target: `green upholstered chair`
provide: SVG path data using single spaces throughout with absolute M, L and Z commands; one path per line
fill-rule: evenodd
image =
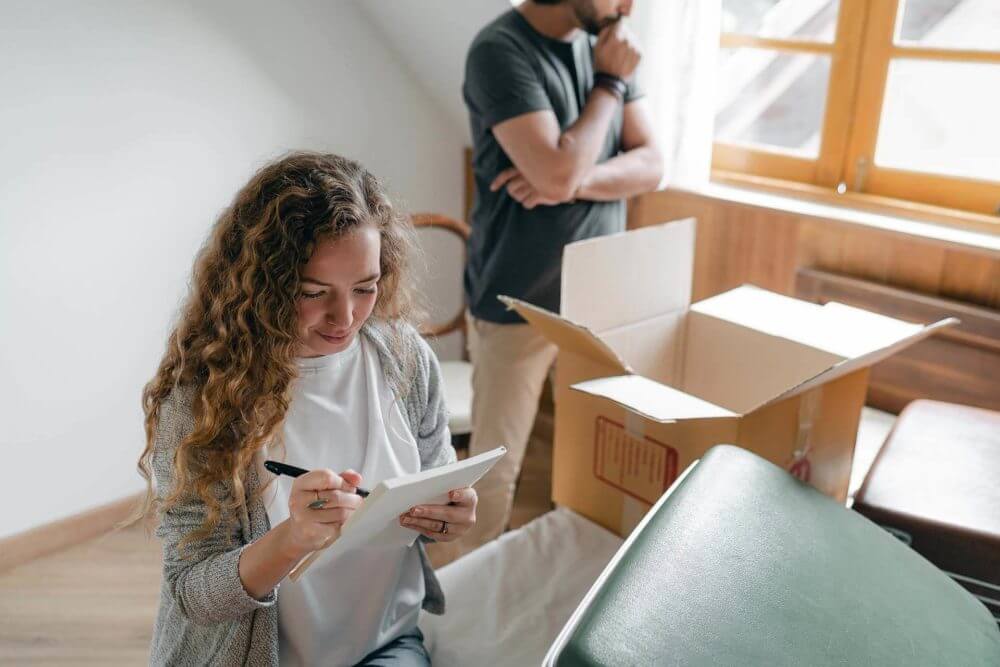
M 873 523 L 848 510 L 760 457 L 738 448 L 722 445 L 712 449 L 667 491 L 616 554 L 561 633 L 546 658 L 547 665 L 793 665 L 798 666 L 897 665 L 1000 666 L 1000 632 L 984 606 L 934 566 Z

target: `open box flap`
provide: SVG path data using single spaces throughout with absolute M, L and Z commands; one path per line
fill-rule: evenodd
M 820 305 L 788 297 L 749 285 L 745 285 L 694 304 L 691 310 L 839 356 L 843 360 L 858 358 L 886 348 L 919 333 L 925 326 L 912 323 L 834 302 Z
M 571 389 L 608 399 L 648 419 L 662 423 L 693 419 L 728 417 L 737 417 L 735 413 L 703 400 L 668 386 L 638 375 L 623 375 L 590 380 L 572 385 Z
M 514 310 L 548 340 L 564 350 L 570 351 L 609 367 L 614 374 L 633 373 L 631 368 L 604 342 L 589 329 L 544 309 L 520 300 L 505 296 L 497 297 L 509 308 Z
M 809 379 L 843 361 L 841 356 L 763 332 L 754 328 L 692 310 L 687 315 L 686 345 L 683 360 L 682 383 L 669 383 L 690 394 L 743 415 L 773 397 Z
M 696 220 L 690 218 L 611 235 L 575 242 L 566 246 L 563 254 L 560 309 L 562 315 L 599 333 L 676 311 L 685 311 L 689 305 L 692 283 Z
M 759 405 L 755 410 L 804 393 L 817 386 L 831 382 L 853 372 L 870 366 L 883 360 L 944 328 L 958 324 L 959 320 L 955 318 L 947 318 L 926 326 L 914 325 L 916 331 L 881 348 L 851 359 L 847 359 Z

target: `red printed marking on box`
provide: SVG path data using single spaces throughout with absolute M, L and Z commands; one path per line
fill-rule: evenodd
M 651 505 L 655 503 L 677 477 L 678 456 L 676 450 L 666 444 L 648 437 L 638 438 L 628 433 L 622 424 L 603 417 L 597 417 L 595 428 L 594 473 L 595 477 L 632 497 Z

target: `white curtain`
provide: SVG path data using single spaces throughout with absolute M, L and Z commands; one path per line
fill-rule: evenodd
M 643 56 L 639 71 L 639 84 L 646 92 L 656 131 L 665 158 L 665 176 L 661 186 L 696 189 L 708 182 L 710 174 L 715 100 L 716 61 L 718 53 L 721 0 L 637 0 L 630 21 L 631 27 L 640 40 Z

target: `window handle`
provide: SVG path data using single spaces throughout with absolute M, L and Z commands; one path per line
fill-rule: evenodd
M 862 156 L 856 160 L 856 171 L 855 176 L 854 191 L 859 192 L 864 192 L 870 163 L 869 158 Z

